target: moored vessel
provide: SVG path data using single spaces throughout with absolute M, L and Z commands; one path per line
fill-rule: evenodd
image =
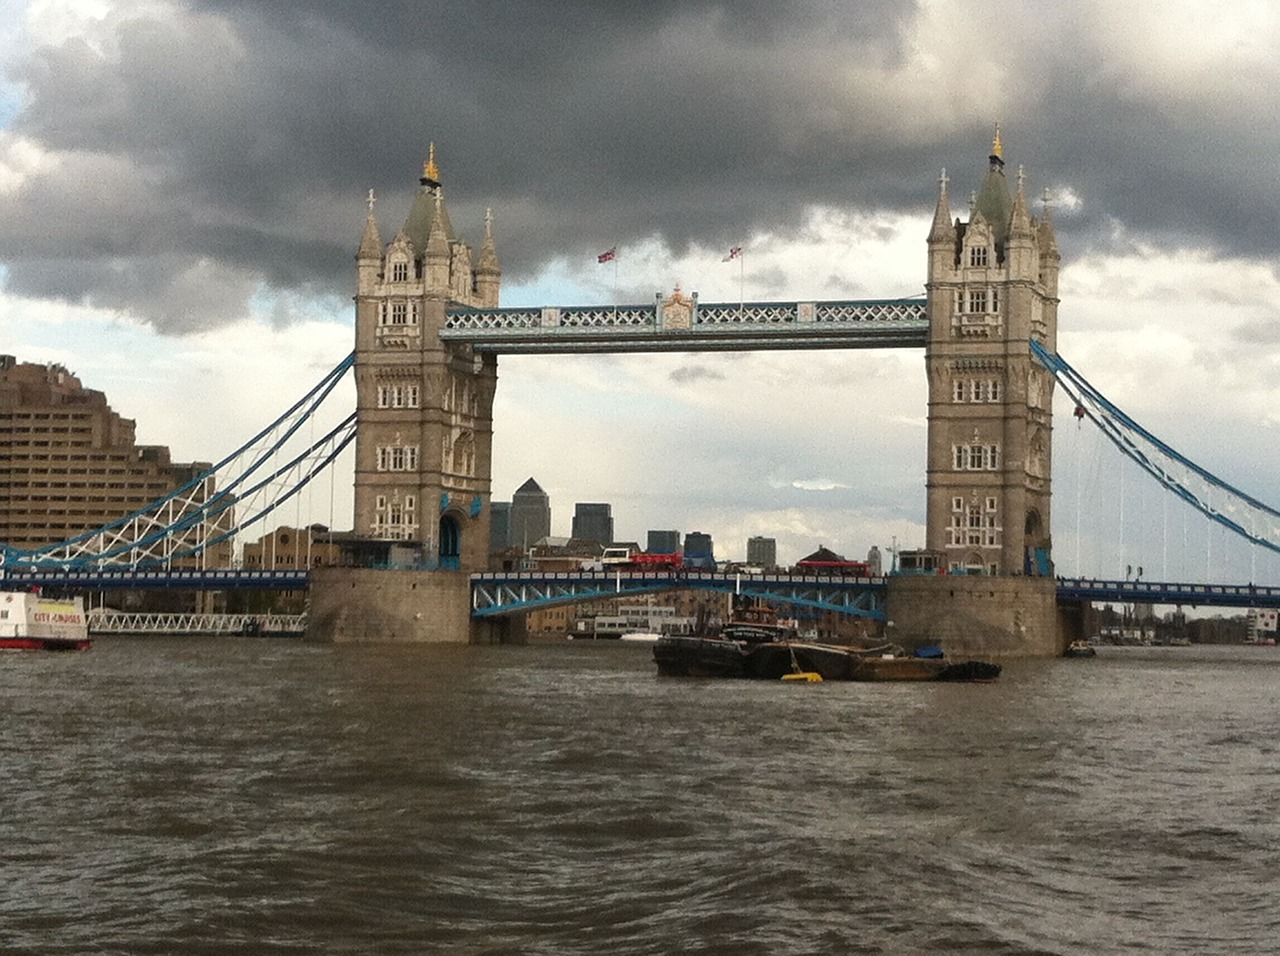
M 1000 665 L 984 661 L 972 660 L 952 662 L 941 656 L 926 657 L 910 656 L 899 654 L 861 655 L 852 668 L 850 679 L 857 681 L 879 682 L 886 681 L 946 681 L 985 682 L 997 679 L 1002 669 Z
M 792 681 L 799 675 L 815 675 L 809 680 L 900 681 L 994 681 L 1002 670 L 998 664 L 972 660 L 952 662 L 942 656 L 940 649 L 933 649 L 928 656 L 908 656 L 893 644 L 870 648 L 800 640 L 794 627 L 778 622 L 776 612 L 761 604 L 737 610 L 716 636 L 664 635 L 654 643 L 654 660 L 661 676 L 726 677 Z
M 33 592 L 3 592 L 0 596 L 0 649 L 21 650 L 85 650 L 91 647 L 86 618 L 81 598 L 47 599 Z
M 1083 640 L 1073 640 L 1067 647 L 1064 652 L 1063 657 L 1076 658 L 1094 657 L 1097 653 L 1096 648 L 1091 644 Z

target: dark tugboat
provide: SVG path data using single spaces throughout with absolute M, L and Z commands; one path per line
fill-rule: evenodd
M 758 662 L 753 660 L 764 647 L 786 647 L 797 639 L 796 628 L 778 623 L 776 611 L 764 604 L 755 603 L 736 609 L 730 621 L 722 626 L 718 635 L 664 635 L 654 645 L 654 658 L 660 674 L 670 676 L 717 677 L 755 677 Z

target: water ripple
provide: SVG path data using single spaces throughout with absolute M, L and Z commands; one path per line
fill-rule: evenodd
M 1233 649 L 1195 649 L 1195 655 L 1116 651 L 1087 662 L 1013 662 L 997 685 L 804 685 L 658 679 L 644 647 L 333 647 L 269 640 L 110 639 L 84 655 L 10 655 L 0 676 L 0 768 L 1 952 L 43 954 L 144 953 L 757 954 L 959 952 L 1024 954 L 1242 952 L 1263 950 L 1280 931 L 1273 869 L 1280 811 L 1270 660 Z

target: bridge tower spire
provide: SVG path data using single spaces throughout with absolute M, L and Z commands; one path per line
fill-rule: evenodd
M 476 354 L 468 345 L 442 342 L 440 335 L 449 307 L 497 307 L 500 277 L 490 224 L 486 222 L 481 268 L 473 271 L 470 247 L 456 235 L 445 204 L 441 174 L 433 143 L 409 215 L 392 241 L 383 250 L 371 210 L 357 255 L 356 340 L 357 422 L 354 525 L 350 547 L 356 564 L 470 572 L 487 569 L 489 547 L 492 406 L 496 383 L 496 356 Z
M 988 167 L 967 223 L 939 218 L 945 208 L 945 182 L 929 236 L 928 305 L 930 328 L 925 356 L 929 383 L 926 546 L 943 554 L 950 570 L 1002 575 L 1050 575 L 1051 430 L 1053 379 L 1029 354 L 1030 339 L 1056 351 L 1058 253 L 1050 225 L 1036 222 L 1028 210 L 1022 170 L 1013 196 L 1005 176 L 1004 148 L 998 126 Z

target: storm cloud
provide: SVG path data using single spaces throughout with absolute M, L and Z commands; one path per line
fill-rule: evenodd
M 6 69 L 22 100 L 0 137 L 0 256 L 9 293 L 112 307 L 174 334 L 212 327 L 243 314 L 258 293 L 349 295 L 367 189 L 375 189 L 385 239 L 405 215 L 429 143 L 434 141 L 455 226 L 476 245 L 485 207 L 493 207 L 505 280 L 531 279 L 554 260 L 589 262 L 601 248 L 655 239 L 677 255 L 695 246 L 720 248 L 763 231 L 779 237 L 801 231 L 812 209 L 928 214 L 940 167 L 948 167 L 956 213 L 980 178 L 995 121 L 1002 121 L 1010 172 L 1025 163 L 1032 199 L 1045 188 L 1073 199 L 1058 219 L 1060 243 L 1078 256 L 1141 236 L 1158 246 L 1199 247 L 1271 263 L 1280 239 L 1280 207 L 1271 166 L 1278 149 L 1276 19 L 1264 5 L 1243 6 L 1227 33 L 1217 18 L 1150 4 L 1105 5 L 1084 0 L 991 15 L 959 3 L 562 2 L 497 3 L 139 0 L 110 4 L 104 16 L 75 31 L 35 33 Z

